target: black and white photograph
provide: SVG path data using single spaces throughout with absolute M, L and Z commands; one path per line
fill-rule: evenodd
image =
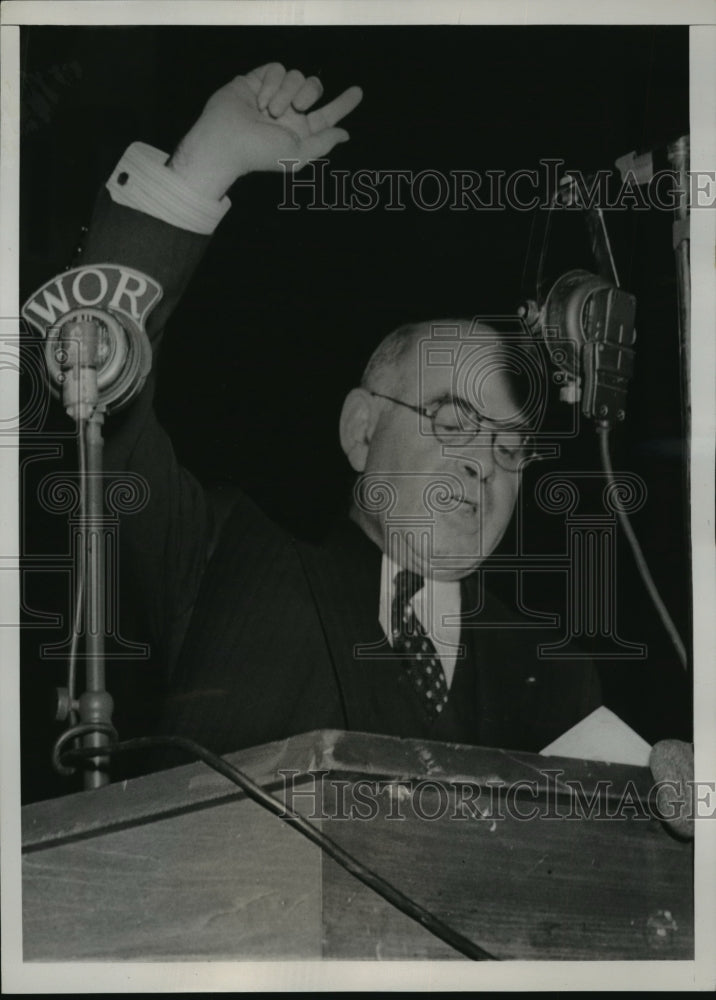
M 714 368 L 715 8 L 695 1 L 661 18 L 638 2 L 611 23 L 574 14 L 582 5 L 445 4 L 444 13 L 415 4 L 185 4 L 28 3 L 3 6 L 2 290 L 3 598 L 3 959 L 6 988 L 26 992 L 553 988 L 715 988 L 713 820 L 716 816 L 713 517 Z

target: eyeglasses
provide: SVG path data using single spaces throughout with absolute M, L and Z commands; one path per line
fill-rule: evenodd
M 491 446 L 494 460 L 503 470 L 513 472 L 518 470 L 521 464 L 535 456 L 533 436 L 513 430 L 497 430 L 473 408 L 463 400 L 450 397 L 427 407 L 420 407 L 388 395 L 368 390 L 372 396 L 382 398 L 407 408 L 431 420 L 433 434 L 442 445 L 463 446 L 472 444 L 480 433 L 487 431 L 492 435 Z

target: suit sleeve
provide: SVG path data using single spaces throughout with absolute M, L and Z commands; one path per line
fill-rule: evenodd
M 157 653 L 169 671 L 174 666 L 195 600 L 216 527 L 210 499 L 196 479 L 178 463 L 170 439 L 157 420 L 153 407 L 154 379 L 151 373 L 141 393 L 127 409 L 109 417 L 105 427 L 105 472 L 110 476 L 129 471 L 143 478 L 149 498 L 143 509 L 123 516 L 119 528 L 119 566 L 120 602 L 130 598 L 135 610 L 137 637 L 151 643 L 153 658 Z M 111 262 L 132 267 L 157 280 L 163 289 L 163 297 L 147 320 L 147 330 L 155 356 L 166 324 L 208 245 L 209 238 L 168 224 L 136 210 L 115 204 L 104 189 L 98 198 L 80 264 Z

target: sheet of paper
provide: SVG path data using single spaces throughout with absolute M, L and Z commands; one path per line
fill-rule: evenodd
M 571 757 L 648 767 L 651 746 L 608 708 L 601 706 L 542 750 L 540 755 Z

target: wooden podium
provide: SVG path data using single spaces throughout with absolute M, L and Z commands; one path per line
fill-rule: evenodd
M 346 850 L 499 959 L 693 959 L 692 845 L 678 841 L 643 810 L 652 782 L 648 769 L 355 733 L 317 731 L 237 753 L 228 758 L 278 798 L 288 798 Z M 23 936 L 25 961 L 115 960 L 452 959 L 462 957 L 352 877 L 314 845 L 203 764 L 192 764 L 104 788 L 27 806 L 23 811 Z

